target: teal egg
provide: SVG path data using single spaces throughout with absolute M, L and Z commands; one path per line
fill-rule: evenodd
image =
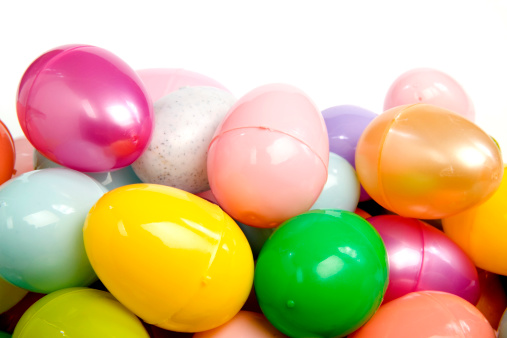
M 37 293 L 47 293 L 69 287 L 86 286 L 94 282 L 97 278 L 89 262 L 84 248 L 82 228 L 89 210 L 107 190 L 95 180 L 82 173 L 67 168 L 52 168 L 40 170 L 30 171 L 8 181 L 0 186 L 0 276 L 15 286 Z

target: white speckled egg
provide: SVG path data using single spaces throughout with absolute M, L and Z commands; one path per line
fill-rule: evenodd
M 160 184 L 175 187 L 193 193 L 198 193 L 209 189 L 208 177 L 206 168 L 207 158 L 207 150 L 216 129 L 236 100 L 230 92 L 212 87 L 197 86 L 193 87 L 183 87 L 161 98 L 154 103 L 155 125 L 150 144 L 144 152 L 131 166 L 142 182 Z

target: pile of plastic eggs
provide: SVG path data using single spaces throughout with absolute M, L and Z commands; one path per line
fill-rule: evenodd
M 475 111 L 471 99 L 454 79 L 439 70 L 420 68 L 402 74 L 386 91 L 384 111 L 378 114 L 354 105 L 338 105 L 321 111 L 307 94 L 288 83 L 263 84 L 238 99 L 220 83 L 204 75 L 181 69 L 135 69 L 107 50 L 89 45 L 67 45 L 47 51 L 30 64 L 19 83 L 16 110 L 25 138 L 13 139 L 7 127 L 0 123 L 0 332 L 0 337 L 286 337 L 507 337 L 506 296 L 502 281 L 507 272 L 507 189 L 501 152 L 493 137 L 474 124 Z

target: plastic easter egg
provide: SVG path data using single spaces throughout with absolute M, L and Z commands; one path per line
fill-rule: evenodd
M 493 140 L 479 127 L 462 116 L 445 109 L 427 104 L 415 104 L 396 107 L 386 111 L 373 120 L 364 131 L 358 143 L 356 153 L 356 170 L 361 184 L 372 198 L 383 207 L 401 216 L 422 219 L 434 219 L 443 218 L 463 211 L 487 200 L 499 186 L 503 172 L 503 164 L 500 151 Z
M 2 278 L 0 276 L 0 314 L 4 313 L 18 303 L 28 292 L 27 290 L 18 287 L 12 284 L 7 282 Z
M 473 122 L 475 118 L 475 110 L 472 101 L 461 85 L 453 78 L 449 75 L 439 70 L 428 68 L 414 68 L 400 75 L 391 85 L 385 97 L 384 104 L 384 111 L 394 107 L 408 104 L 421 103 L 431 104 L 437 106 L 447 109 L 459 114 Z
M 334 153 L 330 153 L 329 156 L 328 173 L 328 177 L 323 189 L 317 200 L 310 209 L 339 209 L 354 212 L 358 205 L 360 194 L 360 186 L 356 172 L 350 163 L 342 157 Z
M 281 332 L 291 337 L 342 337 L 360 327 L 373 315 L 380 305 L 388 282 L 388 267 L 387 254 L 383 243 L 378 233 L 369 223 L 359 216 L 350 212 L 326 209 L 310 211 L 289 219 L 280 226 L 267 241 L 262 249 L 257 261 L 254 283 L 257 296 L 261 309 L 269 321 Z
M 5 332 L 1 332 L 0 330 L 0 338 L 10 338 L 12 337 L 9 333 Z
M 507 308 L 507 296 L 500 279 L 499 275 L 478 268 L 479 283 L 481 291 L 479 300 L 476 306 L 483 314 L 494 329 L 498 329 L 500 321 L 505 309 Z
M 84 250 L 82 228 L 89 210 L 94 204 L 107 190 L 97 182 L 84 174 L 73 170 L 54 168 L 28 172 L 11 180 L 0 187 L 0 219 L 4 220 L 0 224 L 0 275 L 10 283 L 27 290 L 40 293 L 47 293 L 65 288 L 77 286 L 87 286 L 97 279 Z
M 34 148 L 30 143 L 25 137 L 19 137 L 14 139 L 15 149 L 15 173 L 13 177 L 16 177 L 26 172 L 34 170 L 33 157 Z
M 477 267 L 501 275 L 507 275 L 507 180 L 504 171 L 504 175 L 500 186 L 488 200 L 481 204 L 449 217 L 443 219 L 442 224 L 444 232 L 467 253 Z
M 483 338 L 496 338 L 495 332 L 486 319 L 478 309 L 462 298 L 453 294 L 436 291 L 421 291 L 408 294 L 381 306 L 375 315 L 361 328 L 349 336 L 349 338 L 404 338 L 408 337 L 415 338 L 442 337 Z
M 310 209 L 320 194 L 326 182 L 329 157 L 329 145 L 327 132 L 322 116 L 311 99 L 302 91 L 292 86 L 284 84 L 268 84 L 252 90 L 237 101 L 217 129 L 209 148 L 207 163 L 208 177 L 211 189 L 219 204 L 231 217 L 244 224 L 259 227 L 274 227 L 286 220 Z
M 136 71 L 144 84 L 147 91 L 153 102 L 158 100 L 166 95 L 183 87 L 192 86 L 206 86 L 213 87 L 228 91 L 224 86 L 217 81 L 205 75 L 185 69 L 177 68 L 151 68 L 147 69 L 141 69 Z
M 103 172 L 85 172 L 86 175 L 96 180 L 108 190 L 112 190 L 118 187 L 131 184 L 143 183 L 135 173 L 131 165 L 123 168 L 111 171 Z M 35 169 L 60 168 L 66 168 L 50 160 L 45 157 L 39 152 L 35 149 L 33 156 L 33 160 Z
M 240 311 L 236 316 L 226 323 L 221 326 L 214 329 L 194 334 L 192 338 L 235 338 L 239 337 L 246 338 L 264 338 L 287 337 L 279 332 L 262 314 L 248 311 Z
M 0 184 L 1 184 L 10 179 L 14 173 L 15 157 L 15 153 L 14 142 L 10 133 L 8 129 L 0 119 Z
M 239 312 L 250 292 L 253 280 L 253 258 L 248 242 L 236 223 L 216 205 L 183 190 L 157 184 L 138 184 L 118 188 L 104 195 L 90 211 L 84 229 L 84 243 L 90 261 L 101 281 L 118 300 L 148 324 L 152 324 L 171 331 L 188 332 L 204 331 L 222 325 Z
M 193 193 L 199 193 L 210 189 L 206 167 L 208 147 L 216 129 L 236 100 L 233 95 L 226 91 L 211 87 L 184 87 L 169 94 L 155 102 L 154 109 L 156 122 L 151 141 L 147 149 L 132 165 L 133 169 L 143 182 L 167 185 Z
M 32 305 L 21 318 L 13 333 L 13 337 L 20 338 L 43 337 L 62 337 L 85 338 L 93 337 L 114 338 L 118 337 L 131 338 L 150 338 L 141 321 L 121 304 L 108 292 L 87 288 L 69 288 L 57 291 L 45 296 Z
M 34 147 L 51 160 L 71 169 L 87 172 L 102 172 L 121 168 L 129 165 L 140 156 L 147 146 L 153 129 L 153 110 L 151 102 L 138 75 L 122 60 L 110 52 L 99 47 L 84 45 L 67 45 L 52 49 L 39 57 L 26 70 L 19 84 L 17 99 L 17 109 L 18 119 L 25 135 Z
M 368 110 L 354 105 L 341 105 L 324 109 L 322 113 L 327 129 L 329 140 L 329 150 L 334 153 L 344 158 L 355 168 L 355 154 L 358 141 L 366 126 L 378 115 Z M 360 201 L 365 201 L 370 199 L 370 197 L 363 188 L 361 188 Z
M 379 233 L 386 247 L 389 261 L 389 285 L 385 294 L 384 303 L 400 297 L 411 292 L 429 290 L 441 291 L 455 294 L 474 304 L 478 302 L 480 295 L 480 288 L 477 271 L 473 263 L 463 250 L 459 247 L 441 231 L 420 220 L 402 217 L 397 215 L 381 215 L 368 218 L 368 222 L 372 224 Z

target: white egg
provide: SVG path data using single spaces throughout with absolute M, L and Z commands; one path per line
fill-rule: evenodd
M 209 189 L 208 177 L 206 168 L 208 147 L 216 129 L 236 100 L 234 96 L 228 91 L 212 87 L 183 87 L 161 98 L 154 103 L 155 123 L 151 141 L 148 147 L 143 153 L 131 166 L 142 182 L 160 184 L 175 187 L 193 193 L 198 193 Z

